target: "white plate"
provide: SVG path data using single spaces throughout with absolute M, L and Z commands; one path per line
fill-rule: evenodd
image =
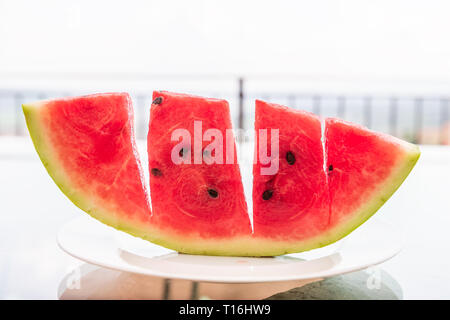
M 304 253 L 265 258 L 227 257 L 205 256 L 181 254 L 134 237 L 107 226 L 89 217 L 83 216 L 68 223 L 59 231 L 57 239 L 59 246 L 67 253 L 86 262 L 108 268 L 123 271 L 167 278 L 212 282 L 243 283 L 319 279 L 359 270 L 381 263 L 391 258 L 400 251 L 402 242 L 398 232 L 391 226 L 377 219 L 372 219 L 344 239 L 332 245 Z

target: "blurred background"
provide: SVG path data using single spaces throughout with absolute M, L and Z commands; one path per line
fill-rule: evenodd
M 145 157 L 145 143 L 152 90 L 167 90 L 223 98 L 229 101 L 235 128 L 252 129 L 254 114 L 254 99 L 258 98 L 327 116 L 336 116 L 421 144 L 422 157 L 406 182 L 376 216 L 387 217 L 406 233 L 408 241 L 400 256 L 382 265 L 401 285 L 405 298 L 450 298 L 450 284 L 447 234 L 450 226 L 450 204 L 448 197 L 450 174 L 450 140 L 450 2 L 443 0 L 323 0 L 309 1 L 175 0 L 171 1 L 41 0 L 0 0 L 0 299 L 37 298 L 57 298 L 56 289 L 62 279 L 81 263 L 56 248 L 55 235 L 63 224 L 80 215 L 80 210 L 70 203 L 48 176 L 31 143 L 20 107 L 22 103 L 67 96 L 124 90 L 132 95 L 141 155 Z
M 136 111 L 138 137 L 145 136 L 152 90 L 171 90 L 229 99 L 236 127 L 252 128 L 254 99 L 259 98 L 329 116 L 337 116 L 416 142 L 427 144 L 449 144 L 450 44 L 446 39 L 450 26 L 449 14 L 450 4 L 446 1 L 308 1 L 124 1 L 49 1 L 0 0 L 0 135 L 25 135 L 25 129 L 20 104 L 27 101 L 105 91 L 128 91 L 133 95 Z

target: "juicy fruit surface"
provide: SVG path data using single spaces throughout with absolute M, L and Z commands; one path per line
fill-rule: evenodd
M 144 187 L 139 162 L 134 144 L 132 123 L 133 116 L 130 97 L 125 94 L 104 94 L 40 102 L 23 106 L 28 126 L 37 150 L 49 173 L 65 194 L 77 205 L 95 217 L 107 221 L 112 225 L 118 227 L 125 221 L 144 222 L 150 218 L 149 202 Z
M 163 230 L 188 237 L 196 237 L 201 239 L 228 238 L 235 236 L 250 236 L 251 230 L 235 148 L 234 139 L 231 135 L 232 163 L 226 163 L 225 151 L 223 151 L 223 164 L 207 163 L 207 158 L 218 155 L 207 146 L 215 140 L 203 141 L 202 134 L 209 129 L 218 129 L 225 141 L 227 136 L 226 129 L 232 129 L 228 104 L 225 100 L 210 99 L 166 92 L 154 92 L 153 96 L 154 102 L 151 108 L 148 138 L 148 151 L 151 195 L 154 223 Z M 172 133 L 177 129 L 186 129 L 192 138 L 188 141 L 172 139 Z M 201 140 L 196 145 L 194 141 L 194 121 L 201 121 L 201 131 L 196 131 Z M 173 149 L 177 156 L 190 163 L 174 163 L 172 156 Z M 200 159 L 200 164 L 195 158 Z
M 331 211 L 330 224 L 335 225 L 346 222 L 352 214 L 358 212 L 377 197 L 381 203 L 386 202 L 391 194 L 384 192 L 386 182 L 398 174 L 402 182 L 409 172 L 408 167 L 405 172 L 396 172 L 403 166 L 407 166 L 410 161 L 410 170 L 418 157 L 418 149 L 412 145 L 390 136 L 370 131 L 363 127 L 336 119 L 327 119 L 325 129 L 326 134 L 327 166 L 329 173 L 329 183 L 331 202 Z M 390 184 L 400 183 L 395 181 Z
M 414 166 L 420 154 L 416 146 L 387 135 L 374 132 L 360 126 L 336 119 L 326 119 L 324 124 L 315 116 L 309 113 L 296 111 L 279 105 L 256 101 L 255 137 L 259 137 L 259 129 L 279 128 L 279 171 L 273 175 L 262 175 L 260 171 L 262 165 L 259 160 L 254 164 L 253 197 L 255 238 L 272 241 L 270 245 L 286 252 L 296 252 L 313 249 L 335 242 L 351 232 L 374 214 L 389 198 L 401 184 Z M 267 190 L 271 191 L 267 197 Z
M 233 136 L 227 129 L 232 129 L 227 101 L 165 92 L 154 92 L 148 140 L 151 194 L 154 212 L 151 214 L 133 133 L 133 113 L 130 97 L 124 93 L 96 95 L 40 102 L 23 106 L 28 128 L 38 153 L 50 176 L 72 202 L 95 218 L 120 230 L 183 253 L 218 255 L 253 256 L 265 256 L 304 251 L 327 245 L 344 237 L 375 213 L 400 185 L 414 166 L 420 154 L 417 147 L 392 137 L 370 131 L 362 127 L 335 119 L 327 119 L 323 137 L 320 119 L 312 114 L 257 101 L 255 129 L 279 129 L 280 146 L 278 158 L 279 170 L 271 175 L 262 175 L 259 170 L 266 166 L 258 162 L 254 166 L 254 235 L 251 228 L 246 206 Z M 222 155 L 224 164 L 207 164 L 218 155 L 209 144 L 216 141 L 218 131 L 224 139 L 225 149 L 231 150 L 231 160 L 224 149 Z M 172 133 L 177 129 L 185 129 L 192 139 L 187 141 L 172 140 Z M 195 141 L 195 121 L 201 121 L 200 140 L 199 146 Z M 192 163 L 174 164 L 172 156 L 174 152 Z M 201 136 L 209 129 L 217 129 L 209 141 Z M 198 165 L 195 159 L 199 154 L 201 161 Z
M 270 135 L 271 129 L 279 129 L 279 153 L 277 158 L 271 155 L 272 159 L 278 163 L 279 169 L 272 174 L 267 175 L 261 174 L 261 169 L 268 166 L 261 163 L 260 159 L 254 164 L 253 173 L 253 208 L 254 232 L 256 237 L 262 236 L 276 240 L 295 241 L 312 237 L 322 232 L 328 223 L 329 211 L 329 202 L 326 178 L 323 168 L 323 149 L 321 139 L 321 126 L 320 119 L 313 114 L 294 110 L 275 104 L 270 104 L 256 100 L 255 134 L 256 138 L 255 143 L 265 144 L 265 141 L 260 141 L 260 129 L 267 129 L 267 149 L 269 153 L 272 148 Z M 255 150 L 259 150 L 258 145 Z

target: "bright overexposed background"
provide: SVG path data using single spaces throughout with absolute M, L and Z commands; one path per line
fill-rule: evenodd
M 446 40 L 450 27 L 450 4 L 446 1 L 358 1 L 354 0 L 342 1 L 323 0 L 315 1 L 212 1 L 204 0 L 182 1 L 114 1 L 0 0 L 0 115 L 0 134 L 23 134 L 23 120 L 17 114 L 17 104 L 30 100 L 103 91 L 128 91 L 133 94 L 141 120 L 147 118 L 148 101 L 152 90 L 161 89 L 201 94 L 229 99 L 234 120 L 238 123 L 238 78 L 245 79 L 244 127 L 251 128 L 253 99 L 257 97 L 330 116 L 336 115 L 415 142 L 448 144 L 450 134 L 448 97 L 450 85 L 450 42 Z M 336 111 L 341 96 L 347 99 L 345 115 Z M 365 97 L 371 97 L 371 111 L 364 113 Z M 320 108 L 314 108 L 314 99 L 317 95 L 321 99 Z M 395 111 L 391 111 L 390 104 L 397 104 Z M 145 128 L 145 121 L 138 128 Z M 368 112 L 371 120 L 365 120 Z
M 343 79 L 412 80 L 440 82 L 450 80 L 450 43 L 445 39 L 450 27 L 449 13 L 450 4 L 445 0 L 365 1 L 358 0 L 280 1 L 218 1 L 204 0 L 182 1 L 116 1 L 1 0 L 0 5 L 0 72 L 4 78 L 16 73 L 109 73 L 113 72 L 167 74 L 288 74 L 306 77 L 327 77 Z
M 387 217 L 410 236 L 403 254 L 382 266 L 400 282 L 406 298 L 450 298 L 448 246 L 445 236 L 450 225 L 450 204 L 448 200 L 450 160 L 450 133 L 450 2 L 442 0 L 325 0 L 307 1 L 227 0 L 154 1 L 60 0 L 0 0 L 0 298 L 54 298 L 60 280 L 77 262 L 56 248 L 55 235 L 61 224 L 81 214 L 51 181 L 34 151 L 26 129 L 20 104 L 36 100 L 108 91 L 128 91 L 133 97 L 139 138 L 145 138 L 152 90 L 169 90 L 225 98 L 229 101 L 235 127 L 252 128 L 254 99 L 259 98 L 328 116 L 338 116 L 422 145 L 423 155 L 410 177 L 394 196 L 376 215 Z

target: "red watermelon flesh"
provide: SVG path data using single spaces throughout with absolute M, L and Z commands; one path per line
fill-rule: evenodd
M 254 164 L 253 173 L 253 216 L 255 236 L 282 241 L 299 241 L 310 238 L 322 232 L 328 224 L 329 212 L 329 200 L 328 191 L 324 169 L 323 147 L 321 139 L 321 122 L 317 116 L 308 112 L 293 110 L 286 107 L 257 100 L 255 116 L 255 137 L 256 150 L 260 150 L 258 141 L 264 145 L 265 141 L 260 141 L 260 129 L 268 129 L 268 151 L 272 148 L 270 136 L 270 130 L 279 129 L 279 156 L 271 158 L 279 165 L 279 169 L 272 174 L 267 175 L 261 174 L 261 169 L 268 166 L 261 163 L 261 158 Z
M 275 175 L 263 176 L 260 170 L 262 166 L 260 159 L 254 164 L 253 194 L 254 239 L 264 245 L 266 254 L 283 251 L 284 253 L 297 252 L 313 249 L 335 242 L 351 232 L 369 218 L 383 205 L 402 183 L 414 166 L 420 155 L 418 147 L 385 134 L 377 133 L 355 124 L 336 119 L 326 119 L 322 121 L 313 114 L 294 110 L 279 105 L 256 101 L 255 127 L 257 143 L 260 129 L 279 128 L 279 159 L 279 170 Z M 266 196 L 269 189 L 270 197 Z
M 25 104 L 23 108 L 29 130 L 38 154 L 51 177 L 72 202 L 98 220 L 125 232 L 184 253 L 220 255 L 264 256 L 303 251 L 320 247 L 341 239 L 369 218 L 395 192 L 414 166 L 420 153 L 416 146 L 386 135 L 375 133 L 362 127 L 336 119 L 327 119 L 324 127 L 317 116 L 278 105 L 257 101 L 255 129 L 264 129 L 272 129 L 279 129 L 280 142 L 278 155 L 272 153 L 272 162 L 279 163 L 279 170 L 268 176 L 260 173 L 267 165 L 257 162 L 254 166 L 254 234 L 250 226 L 233 137 L 227 101 L 164 92 L 154 92 L 148 139 L 151 193 L 153 208 L 152 216 L 134 139 L 132 103 L 127 93 L 101 94 Z M 211 129 L 216 129 L 210 139 L 202 139 L 198 145 L 191 140 L 171 140 L 175 129 L 183 129 L 194 139 L 195 124 L 201 120 L 200 137 Z M 223 149 L 223 165 L 210 162 L 219 155 L 210 143 L 215 143 L 218 134 L 224 138 L 224 144 L 232 156 Z M 173 153 L 179 156 L 190 163 L 174 164 Z
M 330 226 L 352 225 L 356 227 L 371 216 L 380 206 L 386 202 L 407 176 L 419 157 L 419 151 L 417 147 L 394 137 L 384 134 L 371 131 L 361 126 L 337 119 L 326 119 L 325 128 L 326 140 L 328 177 L 331 201 L 331 209 Z
M 169 179 L 167 183 L 153 179 L 153 200 L 156 211 L 152 216 L 137 150 L 134 142 L 132 102 L 127 93 L 111 93 L 72 98 L 43 101 L 22 105 L 27 125 L 36 149 L 47 171 L 61 190 L 75 205 L 102 222 L 124 232 L 184 253 L 219 255 L 257 255 L 252 246 L 250 226 L 242 191 L 239 168 L 235 160 L 232 165 L 198 165 L 173 167 L 164 151 L 172 151 L 163 143 L 170 128 L 163 125 L 189 124 L 194 119 L 203 119 L 205 127 L 231 128 L 227 103 L 221 100 L 205 99 L 161 93 L 168 108 L 174 107 L 170 117 L 162 102 L 160 109 L 152 111 L 153 118 L 162 120 L 151 123 L 150 145 L 151 163 L 158 163 L 163 178 Z M 231 148 L 235 151 L 234 139 L 231 135 Z M 213 150 L 210 158 L 216 155 Z
M 133 121 L 133 113 L 130 96 L 125 93 L 111 93 L 45 101 L 23 105 L 28 128 L 40 157 L 50 175 L 63 192 L 79 207 L 94 217 L 118 229 L 128 229 L 148 223 L 150 216 L 150 208 L 134 140 Z
M 239 166 L 236 159 L 236 152 L 233 135 L 227 137 L 226 129 L 232 129 L 228 104 L 225 100 L 212 99 L 168 92 L 155 91 L 153 95 L 154 102 L 151 107 L 148 141 L 148 153 L 150 176 L 150 185 L 154 223 L 165 232 L 186 240 L 194 238 L 206 241 L 213 239 L 233 238 L 241 236 L 250 237 L 251 228 L 244 196 Z M 226 138 L 233 156 L 227 165 L 225 151 L 223 151 L 223 164 L 207 163 L 209 157 L 219 155 L 207 146 L 217 138 L 211 138 L 211 141 L 203 141 L 202 136 L 209 129 L 218 129 L 224 140 L 224 147 Z M 173 141 L 172 136 L 176 129 L 186 130 L 190 137 L 188 141 L 177 139 Z M 201 124 L 201 129 L 197 132 L 200 142 L 196 145 L 194 141 L 194 121 Z M 176 164 L 172 159 L 173 152 L 187 163 Z M 218 243 L 216 251 L 225 243 Z

